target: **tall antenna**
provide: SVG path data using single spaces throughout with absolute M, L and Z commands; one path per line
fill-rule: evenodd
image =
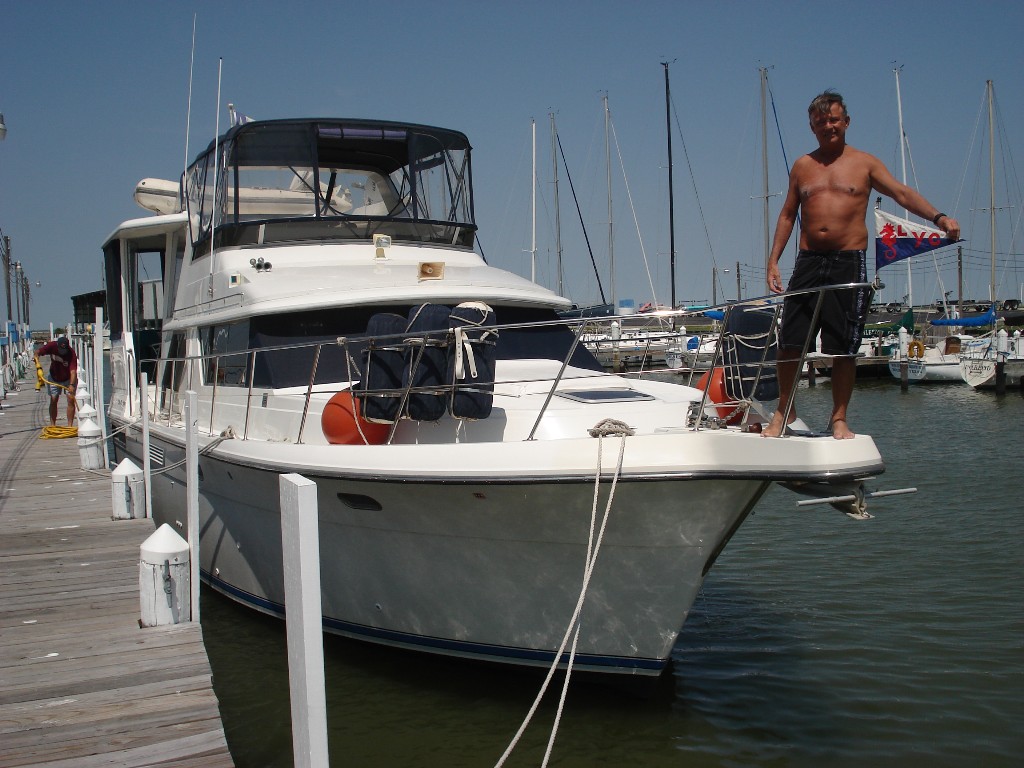
M 190 119 L 192 96 L 193 76 L 196 30 L 196 18 L 197 14 L 194 14 L 193 20 L 192 43 L 189 73 L 189 81 L 186 125 L 185 152 L 183 169 L 187 170 L 189 162 Z
M 210 279 L 208 289 L 209 296 L 213 297 L 213 275 L 215 267 L 216 225 L 218 202 L 218 189 L 220 162 L 219 153 L 219 132 L 220 114 L 219 109 L 221 94 L 221 83 L 223 58 L 220 57 L 218 63 L 217 103 L 216 111 L 214 153 L 214 180 L 211 219 L 210 266 Z

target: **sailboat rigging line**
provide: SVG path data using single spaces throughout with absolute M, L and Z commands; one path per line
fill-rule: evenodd
M 611 133 L 614 140 L 616 152 L 623 177 L 625 189 L 629 203 L 630 210 L 633 216 L 643 261 L 647 275 L 653 303 L 657 306 L 658 302 L 642 236 L 625 169 L 620 146 L 617 139 L 617 133 L 615 129 L 614 122 L 610 120 Z
M 673 100 L 672 105 L 672 109 L 684 154 L 695 196 L 698 210 L 707 242 L 708 247 L 713 263 L 715 262 L 714 250 L 712 245 L 707 223 L 697 189 L 692 165 L 681 129 L 681 124 L 679 120 L 677 108 Z
M 773 93 L 770 83 L 766 75 L 765 79 L 770 103 L 775 124 L 787 177 L 788 178 L 791 170 L 786 151 Z M 799 238 L 793 238 L 792 246 L 794 253 L 794 260 L 799 251 Z M 799 232 L 801 225 L 801 214 L 798 210 L 796 222 L 796 228 Z
M 592 264 L 597 282 L 602 304 L 606 304 L 607 302 L 599 272 L 584 221 L 572 179 L 566 160 L 559 136 L 556 136 L 559 152 L 562 158 L 563 166 L 566 171 L 566 175 L 577 211 Z

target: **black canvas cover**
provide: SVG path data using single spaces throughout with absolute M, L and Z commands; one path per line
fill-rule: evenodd
M 420 421 L 436 421 L 445 413 L 445 379 L 447 358 L 450 310 L 447 306 L 434 304 L 421 304 L 410 309 L 406 330 L 407 336 L 403 380 L 410 388 L 407 406 L 409 418 Z
M 450 323 L 455 336 L 448 352 L 447 364 L 448 368 L 447 381 L 453 385 L 448 410 L 454 418 L 483 419 L 488 417 L 492 409 L 498 334 L 495 324 L 495 313 L 491 307 L 481 302 L 467 302 L 456 306 L 451 312 Z
M 728 396 L 736 400 L 756 399 L 763 402 L 775 399 L 779 396 L 778 381 L 774 365 L 761 366 L 762 360 L 772 364 L 776 359 L 777 346 L 775 312 L 771 309 L 735 307 L 728 313 L 723 352 L 725 385 Z
M 398 418 L 404 389 L 403 378 L 405 370 L 405 346 L 401 337 L 406 331 L 407 319 L 401 315 L 390 313 L 378 313 L 370 317 L 367 326 L 367 334 L 371 339 L 365 351 L 365 377 L 362 385 L 356 392 L 363 401 L 362 414 L 365 419 L 375 422 L 395 422 Z M 376 340 L 379 336 L 394 336 L 390 339 Z

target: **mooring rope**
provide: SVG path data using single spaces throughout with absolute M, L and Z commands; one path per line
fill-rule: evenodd
M 580 630 L 580 616 L 603 539 L 614 499 L 616 487 L 623 463 L 626 437 L 634 434 L 634 430 L 624 423 L 613 419 L 604 419 L 588 431 L 591 436 L 598 438 L 598 456 L 588 544 L 583 581 L 576 605 L 559 647 L 538 693 L 521 725 L 494 768 L 500 768 L 512 753 L 535 714 L 553 677 L 571 634 L 573 640 L 562 689 L 551 732 L 543 760 L 542 767 L 547 765 L 559 727 L 574 661 Z M 619 453 L 602 522 L 595 541 L 594 533 L 602 472 L 603 437 L 617 435 L 621 436 Z

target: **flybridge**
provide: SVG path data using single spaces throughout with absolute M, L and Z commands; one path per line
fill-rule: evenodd
M 190 235 L 197 255 L 208 252 L 214 229 L 218 246 L 338 239 L 367 239 L 382 234 L 399 241 L 423 242 L 472 248 L 475 231 L 468 139 L 460 132 L 414 124 L 336 119 L 255 121 L 234 127 L 200 154 L 184 175 L 185 202 L 190 214 Z

